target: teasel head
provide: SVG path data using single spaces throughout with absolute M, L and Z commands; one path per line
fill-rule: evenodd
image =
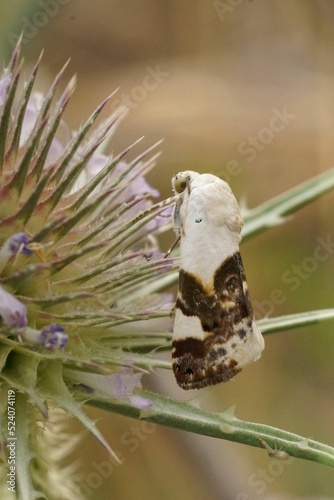
M 48 498 L 58 498 L 61 476 L 45 473 L 46 462 L 57 471 L 52 453 L 46 458 L 48 448 L 44 441 L 44 452 L 40 452 L 44 432 L 53 431 L 51 413 L 57 408 L 79 420 L 109 451 L 117 459 L 110 445 L 106 442 L 93 421 L 87 417 L 83 406 L 92 392 L 128 402 L 144 411 L 152 403 L 135 393 L 141 384 L 142 373 L 150 366 L 140 358 L 151 350 L 152 335 L 157 346 L 156 318 L 168 318 L 170 296 L 161 292 L 170 281 L 171 258 L 165 258 L 159 249 L 158 236 L 168 225 L 168 217 L 172 199 L 158 202 L 159 193 L 148 184 L 144 176 L 154 167 L 158 155 L 152 147 L 132 160 L 127 159 L 139 145 L 133 144 L 116 156 L 105 155 L 105 149 L 125 111 L 117 109 L 97 127 L 93 125 L 111 99 L 106 99 L 91 115 L 76 133 L 70 134 L 62 117 L 75 88 L 75 79 L 71 79 L 58 99 L 58 89 L 65 67 L 60 71 L 45 95 L 34 92 L 34 84 L 41 61 L 41 57 L 23 83 L 19 41 L 0 83 L 0 343 L 1 418 L 7 422 L 7 399 L 11 399 L 16 418 L 15 436 L 20 449 L 16 463 L 17 489 L 20 498 L 31 498 L 42 493 Z M 8 429 L 3 425 L 0 438 L 0 451 L 5 460 L 7 452 Z M 73 498 L 80 498 L 69 479 L 67 497 L 73 487 Z M 85 398 L 77 397 L 78 392 L 85 393 Z M 165 337 L 161 333 L 161 344 L 165 344 Z

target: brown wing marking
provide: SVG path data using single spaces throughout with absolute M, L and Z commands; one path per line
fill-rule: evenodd
M 200 320 L 205 336 L 204 340 L 190 337 L 175 339 L 173 343 L 173 369 L 178 384 L 184 389 L 199 388 L 229 380 L 237 374 L 242 368 L 233 357 L 235 345 L 232 337 L 237 336 L 239 345 L 241 340 L 246 343 L 248 331 L 252 328 L 253 314 L 246 283 L 240 254 L 237 252 L 225 260 L 215 273 L 213 283 L 213 289 L 202 284 L 198 277 L 186 272 L 181 269 L 179 280 L 179 292 L 176 306 L 186 316 L 197 316 Z

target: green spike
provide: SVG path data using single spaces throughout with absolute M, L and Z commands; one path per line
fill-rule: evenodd
M 30 264 L 18 270 L 14 273 L 7 277 L 4 281 L 4 283 L 8 284 L 15 290 L 19 291 L 22 286 L 26 280 L 31 279 L 34 283 L 38 280 L 41 282 L 48 277 L 51 264 L 49 263 L 33 263 L 35 264 Z
M 48 92 L 44 97 L 42 106 L 38 113 L 35 125 L 32 134 L 34 134 L 35 130 L 39 130 L 42 123 L 47 123 L 47 119 L 49 118 L 49 112 L 56 90 L 65 70 L 67 67 L 69 60 L 56 76 Z
M 25 226 L 34 212 L 36 208 L 39 199 L 42 194 L 44 189 L 50 178 L 52 174 L 52 170 L 51 169 L 45 173 L 38 183 L 28 199 L 24 204 L 21 209 L 17 212 L 16 217 L 22 219 Z
M 86 291 L 79 291 L 81 292 L 76 292 L 59 295 L 53 295 L 49 297 L 41 298 L 34 298 L 30 301 L 35 304 L 44 308 L 48 308 L 53 307 L 57 305 L 65 303 L 66 304 L 73 301 L 80 301 L 93 298 L 94 297 L 94 293 Z
M 95 229 L 90 231 L 88 235 L 77 243 L 80 247 L 86 244 L 90 241 L 96 236 L 102 233 L 102 231 L 112 224 L 111 223 L 115 221 L 129 210 L 142 201 L 150 198 L 149 194 L 137 198 L 128 203 L 124 203 L 120 206 L 116 208 L 107 216 L 102 219 L 96 225 Z
M 65 155 L 62 161 L 55 172 L 51 180 L 53 183 L 58 184 L 65 173 L 74 155 L 83 142 L 84 139 L 99 115 L 104 108 L 110 97 L 108 97 L 97 107 L 85 123 L 76 134 L 66 149 Z M 50 204 L 50 205 L 54 208 L 54 204 Z
M 118 463 L 120 462 L 117 456 L 105 440 L 93 421 L 82 411 L 81 406 L 72 396 L 63 380 L 62 369 L 62 364 L 58 362 L 50 362 L 45 368 L 41 376 L 39 384 L 39 389 L 46 399 L 53 402 L 75 418 L 101 443 Z
M 30 138 L 29 144 L 21 161 L 17 171 L 10 182 L 10 188 L 15 189 L 18 193 L 18 195 L 21 195 L 23 190 L 26 185 L 27 175 L 31 166 L 36 149 L 37 146 L 42 134 L 46 121 L 41 123 L 39 129 L 35 129 L 34 134 Z
M 46 159 L 51 145 L 58 128 L 60 122 L 63 114 L 74 90 L 75 86 L 75 79 L 71 79 L 60 100 L 53 114 L 48 121 L 46 130 L 41 142 L 40 146 L 41 150 L 36 154 L 36 162 L 32 171 L 32 175 L 36 176 L 38 180 L 42 174 Z
M 12 53 L 12 54 L 8 67 L 10 72 L 13 73 L 14 73 L 20 54 L 23 36 L 23 31 L 20 36 Z
M 47 201 L 47 203 L 49 206 L 49 211 L 53 210 L 57 205 L 62 198 L 64 194 L 68 191 L 70 187 L 80 173 L 84 168 L 89 160 L 96 150 L 100 144 L 94 144 L 81 160 L 77 162 L 67 175 L 65 179 L 61 181 L 56 188 Z M 74 209 L 73 205 L 72 203 L 71 210 Z
M 52 275 L 57 273 L 63 270 L 67 266 L 72 263 L 76 260 L 81 258 L 86 255 L 94 251 L 101 249 L 105 246 L 105 242 L 101 242 L 88 246 L 87 246 L 78 250 L 70 252 L 70 254 L 65 258 L 63 258 L 54 263 L 54 268 L 50 270 Z
M 8 139 L 8 133 L 11 116 L 12 112 L 12 108 L 21 72 L 22 61 L 16 72 L 13 76 L 7 95 L 4 106 L 0 121 L 0 173 L 2 172 L 4 163 L 5 154 L 6 146 Z
M 106 240 L 112 242 L 112 246 L 111 251 L 113 252 L 133 234 L 134 234 L 142 227 L 156 217 L 160 213 L 164 211 L 175 199 L 171 197 L 158 203 L 143 211 L 130 220 L 123 223 L 120 227 L 110 234 Z M 108 255 L 108 252 L 105 254 Z
M 26 110 L 36 77 L 38 73 L 39 68 L 43 53 L 43 50 L 33 69 L 29 79 L 25 86 L 24 91 L 22 95 L 17 113 L 17 117 L 15 121 L 15 128 L 12 141 L 6 153 L 6 160 L 13 163 L 17 156 L 22 129 L 23 122 Z M 10 159 L 13 157 L 13 160 Z
M 52 234 L 55 229 L 60 226 L 64 223 L 65 217 L 58 217 L 54 220 L 50 221 L 46 223 L 40 231 L 32 236 L 32 241 L 37 242 L 41 242 L 49 236 L 52 237 Z
M 137 140 L 130 145 L 104 166 L 104 167 L 94 178 L 90 180 L 86 187 L 83 189 L 83 193 L 77 200 L 74 205 L 74 208 L 78 208 L 85 202 L 87 198 L 92 192 L 111 172 L 115 167 L 132 149 L 140 140 Z M 114 181 L 108 184 L 108 189 L 110 189 L 117 185 L 120 178 L 120 175 Z M 131 171 L 134 165 L 130 164 L 126 171 L 127 172 Z

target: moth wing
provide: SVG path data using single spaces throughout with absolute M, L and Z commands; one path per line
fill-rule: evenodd
M 173 350 L 173 369 L 178 384 L 184 389 L 200 388 L 229 380 L 241 371 L 243 367 L 259 358 L 264 347 L 264 340 L 255 323 L 242 263 L 239 252 L 235 252 L 231 257 L 227 258 L 215 272 L 213 290 L 208 290 L 199 277 L 181 269 L 174 327 Z

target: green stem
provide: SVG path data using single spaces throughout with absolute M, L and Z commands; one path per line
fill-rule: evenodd
M 334 189 L 334 169 L 332 168 L 294 187 L 271 199 L 252 209 L 246 210 L 244 217 L 244 225 L 242 235 L 244 241 L 249 237 L 257 234 L 267 229 L 282 223 L 285 221 L 284 217 L 296 211 L 330 191 Z
M 188 402 L 180 402 L 142 389 L 138 394 L 143 397 L 152 401 L 153 405 L 149 410 L 142 411 L 125 401 L 113 400 L 102 397 L 89 399 L 89 405 L 120 414 L 135 418 L 139 418 L 162 425 L 199 434 L 241 443 L 270 450 L 270 456 L 285 457 L 291 456 L 313 461 L 334 467 L 334 448 L 310 439 L 279 429 L 266 425 L 243 421 L 234 416 L 234 409 L 230 409 L 223 413 L 213 413 Z
M 257 322 L 263 334 L 267 334 L 282 331 L 286 331 L 289 329 L 298 328 L 302 326 L 306 326 L 319 323 L 325 321 L 334 319 L 334 308 L 330 309 L 327 309 L 311 311 L 305 311 L 307 312 L 293 314 L 270 318 L 263 318 Z

